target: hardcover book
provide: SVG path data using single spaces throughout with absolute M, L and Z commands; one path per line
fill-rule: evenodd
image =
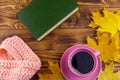
M 78 10 L 78 6 L 76 2 L 73 0 L 33 0 L 29 5 L 25 7 L 20 11 L 17 14 L 18 17 L 21 21 L 33 35 L 39 42 L 42 39 L 53 30 L 63 22 L 67 19 L 74 13 Z

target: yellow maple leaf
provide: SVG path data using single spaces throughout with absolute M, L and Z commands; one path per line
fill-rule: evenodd
M 93 12 L 92 13 L 92 17 L 93 21 L 90 21 L 92 22 L 88 25 L 93 28 L 94 28 L 98 27 L 97 31 L 100 32 L 106 32 L 111 33 L 111 37 L 113 37 L 119 30 L 120 32 L 120 11 L 119 9 L 117 13 L 115 13 L 111 11 L 106 10 L 108 9 L 104 9 L 102 13 L 98 12 L 99 11 Z
M 52 74 L 48 74 L 46 73 L 44 74 L 38 73 L 38 75 L 40 78 L 40 80 L 65 80 L 61 73 L 58 63 L 59 62 L 56 62 L 48 61 L 49 67 L 50 71 L 51 69 Z
M 119 71 L 115 73 L 112 71 L 114 70 L 114 66 L 113 61 L 111 64 L 107 65 L 105 65 L 105 67 L 104 71 L 101 71 L 98 77 L 98 80 L 120 80 L 120 71 Z
M 111 38 L 109 33 L 101 33 L 99 32 L 97 33 L 96 42 L 92 39 L 89 37 L 87 39 L 87 44 L 85 45 L 87 45 L 95 49 L 95 50 L 99 50 L 101 54 L 100 55 L 101 60 L 104 62 L 108 62 L 108 64 L 111 60 L 112 61 L 120 62 L 120 47 L 119 43 L 120 45 L 119 39 L 120 41 L 119 37 L 119 33 L 118 33 Z

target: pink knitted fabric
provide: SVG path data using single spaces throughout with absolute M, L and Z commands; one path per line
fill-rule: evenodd
M 39 58 L 35 54 L 25 43 L 23 40 L 16 36 L 15 36 L 8 38 L 4 40 L 0 46 L 0 80 L 29 80 L 37 71 L 38 70 L 39 70 L 41 66 L 41 62 Z

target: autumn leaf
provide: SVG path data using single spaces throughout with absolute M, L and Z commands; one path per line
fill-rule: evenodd
M 114 73 L 113 70 L 114 72 L 114 66 L 113 61 L 111 64 L 107 65 L 105 65 L 105 67 L 104 71 L 101 71 L 98 77 L 98 80 L 120 80 L 120 71 Z
M 118 41 L 120 41 L 119 37 L 119 33 L 115 33 L 117 34 L 115 35 L 111 38 L 109 33 L 102 33 L 98 32 L 97 34 L 96 41 L 95 41 L 89 37 L 87 39 L 87 45 L 91 47 L 96 50 L 99 50 L 101 54 L 100 55 L 101 60 L 104 62 L 110 63 L 110 61 L 113 61 L 120 62 L 120 44 L 119 46 L 120 42 Z
M 120 9 L 119 11 L 115 13 L 111 11 L 109 11 L 106 9 L 105 9 L 101 12 L 103 13 L 97 12 L 99 11 L 93 12 L 92 13 L 92 17 L 93 21 L 91 21 L 91 23 L 89 25 L 90 27 L 95 28 L 97 27 L 97 31 L 100 32 L 106 32 L 111 33 L 111 37 L 113 37 L 119 30 L 120 32 Z
M 97 30 L 96 37 L 93 38 L 95 39 L 93 39 L 89 37 L 87 37 L 87 45 L 95 49 L 95 50 L 99 50 L 101 54 L 100 55 L 101 60 L 105 63 L 112 63 L 108 65 L 105 65 L 105 69 L 104 70 L 100 72 L 100 74 L 98 78 L 98 80 L 120 80 L 120 71 L 119 71 L 115 73 L 113 72 L 114 68 L 114 63 L 113 65 L 114 60 L 116 62 L 120 62 L 120 31 L 119 33 L 120 29 L 120 10 L 119 10 L 115 13 L 111 11 L 109 11 L 106 9 L 105 9 L 101 12 L 97 11 L 92 13 L 92 17 L 93 21 L 92 20 L 90 24 L 89 25 L 90 27 L 98 29 Z
M 38 73 L 38 74 L 40 78 L 40 80 L 65 80 L 61 73 L 58 63 L 59 62 L 56 62 L 48 61 L 49 65 L 49 69 L 51 70 L 52 74 L 46 74 L 48 73 L 44 74 Z

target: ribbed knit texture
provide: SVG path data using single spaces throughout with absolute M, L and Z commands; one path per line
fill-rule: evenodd
M 30 49 L 22 39 L 16 36 L 14 36 L 9 38 L 8 38 L 4 40 L 0 46 L 0 80 L 28 80 L 39 70 L 41 66 L 41 62 L 37 55 Z

